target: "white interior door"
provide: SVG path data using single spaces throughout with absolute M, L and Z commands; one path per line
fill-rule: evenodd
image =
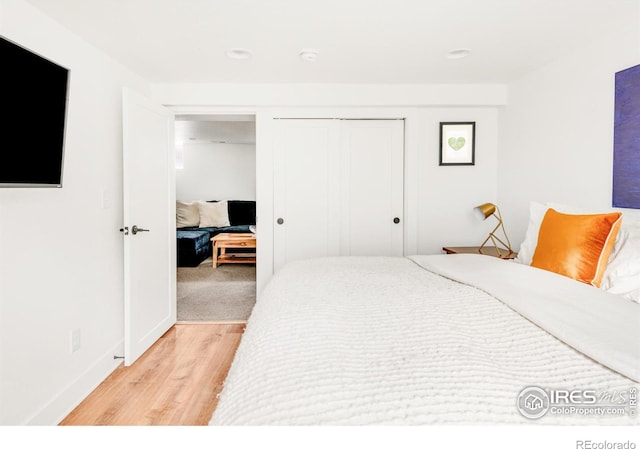
M 403 256 L 404 219 L 403 215 L 404 131 L 404 120 L 342 120 L 341 125 L 342 164 L 341 197 L 342 208 L 341 243 L 341 254 L 355 256 Z
M 274 144 L 274 217 L 276 221 L 274 225 L 274 272 L 278 271 L 285 263 L 295 260 L 316 257 L 339 255 L 339 204 L 337 200 L 339 193 L 339 173 L 337 169 L 339 165 L 339 121 L 328 119 L 283 119 L 275 121 L 276 130 Z
M 175 183 L 174 114 L 167 109 L 132 91 L 125 89 L 123 93 L 123 103 L 124 231 L 124 235 L 125 365 L 130 365 L 176 322 L 176 290 Z

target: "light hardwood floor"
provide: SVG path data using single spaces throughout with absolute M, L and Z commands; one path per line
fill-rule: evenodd
M 207 425 L 217 403 L 219 394 L 245 327 L 245 323 L 219 324 L 176 324 L 130 367 L 120 366 L 59 424 L 61 425 Z

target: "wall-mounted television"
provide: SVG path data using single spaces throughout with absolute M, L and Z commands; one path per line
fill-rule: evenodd
M 1 92 L 0 99 L 4 117 L 0 122 L 0 146 L 2 153 L 0 164 L 0 187 L 62 187 L 62 181 L 69 70 L 5 38 L 0 36 L 0 71 L 2 78 L 0 85 Z

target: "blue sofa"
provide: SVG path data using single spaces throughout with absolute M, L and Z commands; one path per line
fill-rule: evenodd
M 177 267 L 193 267 L 198 266 L 204 260 L 212 255 L 212 247 L 211 238 L 221 233 L 246 233 L 251 232 L 249 227 L 256 224 L 256 206 L 255 201 L 235 200 L 228 200 L 228 209 L 230 226 L 224 227 L 185 227 L 177 229 Z M 210 202 L 217 202 L 217 200 L 209 201 Z

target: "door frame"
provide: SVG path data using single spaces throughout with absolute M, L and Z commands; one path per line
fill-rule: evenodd
M 260 235 L 271 235 L 271 230 L 267 228 L 271 223 L 272 213 L 268 216 L 264 206 L 266 202 L 263 197 L 273 193 L 265 192 L 259 187 L 263 183 L 261 173 L 258 168 L 265 165 L 264 152 L 260 147 L 261 137 L 265 132 L 263 125 L 264 121 L 263 114 L 259 114 L 258 108 L 232 107 L 199 106 L 165 105 L 169 109 L 174 112 L 176 117 L 186 115 L 226 115 L 230 116 L 237 115 L 251 115 L 255 117 L 256 129 L 256 164 L 254 168 L 256 177 L 256 228 L 260 230 L 260 234 L 256 233 L 256 291 L 257 297 L 270 278 L 273 268 L 271 255 L 273 246 L 270 239 L 261 239 Z M 177 261 L 175 262 L 177 271 Z

